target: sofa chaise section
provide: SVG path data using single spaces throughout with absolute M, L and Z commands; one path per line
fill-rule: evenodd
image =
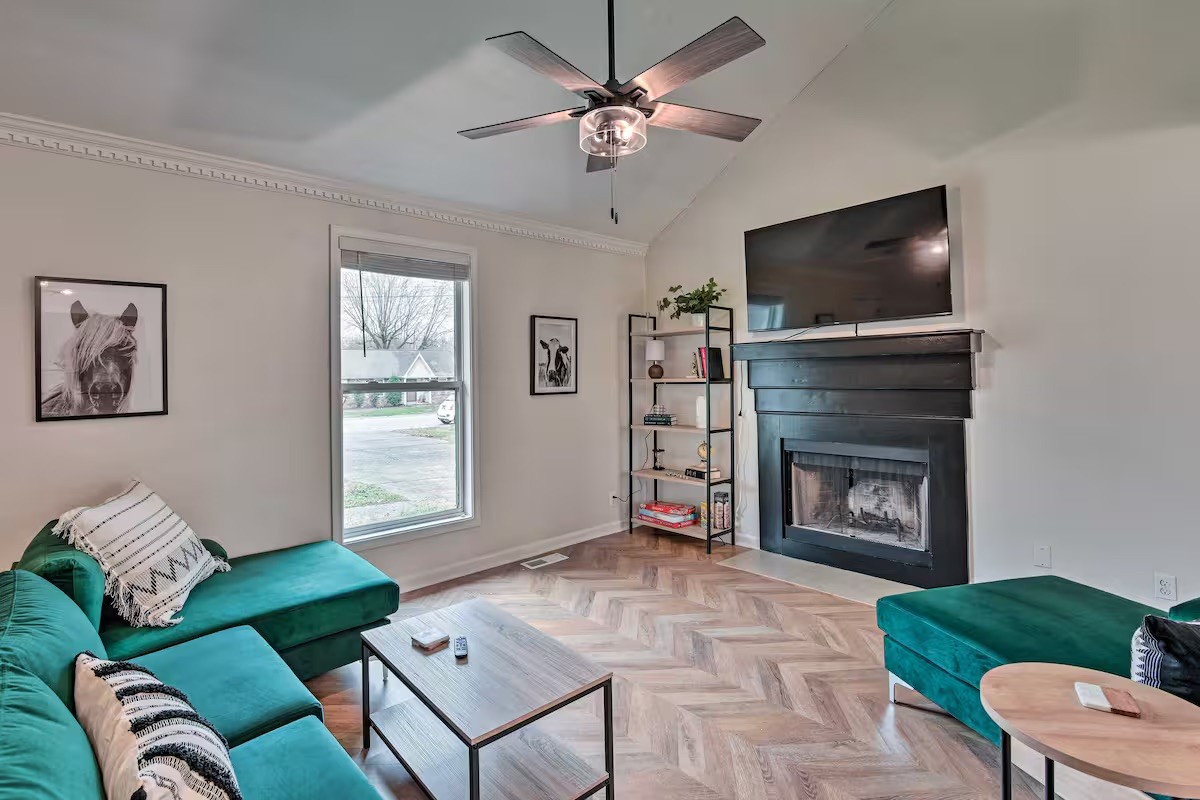
M 51 522 L 32 541 L 18 565 L 38 573 L 72 598 L 98 630 L 110 658 L 129 659 L 240 625 L 250 626 L 275 650 L 302 681 L 361 658 L 360 631 L 383 624 L 399 605 L 399 586 L 371 564 L 335 542 L 325 541 L 231 559 L 232 571 L 212 575 L 193 589 L 181 614 L 183 621 L 172 627 L 132 627 L 111 612 L 103 596 L 103 575 L 95 561 L 51 534 Z M 205 547 L 224 558 L 224 549 L 214 541 L 204 540 Z
M 1131 637 L 1146 615 L 1164 613 L 1157 609 L 1055 576 L 1042 576 L 931 589 L 881 598 L 877 604 L 877 622 L 885 634 L 885 664 L 891 673 L 992 741 L 999 742 L 999 730 L 983 710 L 979 700 L 979 684 L 986 671 L 1003 664 L 1022 662 L 1049 662 L 1085 667 L 1120 675 L 1129 674 Z

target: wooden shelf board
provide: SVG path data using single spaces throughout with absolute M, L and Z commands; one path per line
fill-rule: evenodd
M 635 516 L 630 521 L 632 526 L 644 526 L 669 532 L 680 533 L 691 533 L 701 531 L 701 526 L 697 523 L 681 527 L 677 527 L 663 524 Z
M 674 527 L 635 516 L 630 519 L 631 526 L 645 526 L 668 532 L 678 533 L 682 533 L 690 535 L 698 534 L 704 537 L 705 533 L 705 527 L 697 523 L 682 527 Z M 728 534 L 731 529 L 725 529 L 720 531 L 713 531 L 707 535 L 711 538 L 716 538 Z
M 667 476 L 662 470 L 657 471 L 652 469 L 644 469 L 642 470 L 636 470 L 632 473 L 635 478 L 641 478 L 678 483 L 702 487 L 706 486 L 706 481 L 697 479 L 683 477 Z M 731 482 L 728 478 L 723 478 L 711 481 L 712 485 L 718 485 Z
M 725 384 L 731 383 L 730 379 L 715 379 L 708 381 L 704 378 L 694 378 L 690 377 L 682 378 L 663 378 L 655 379 L 647 377 L 638 377 L 636 378 L 630 378 L 631 382 L 659 383 L 660 384 L 698 384 L 702 385 L 708 382 L 714 385 Z
M 535 722 L 480 749 L 481 796 L 496 800 L 580 800 L 593 794 L 605 783 L 606 774 L 595 770 L 560 741 L 540 729 Z M 420 700 L 414 698 L 371 715 L 371 720 L 388 746 L 428 794 L 437 800 L 466 800 L 469 794 L 467 749 Z
M 702 327 L 690 327 L 688 328 L 665 330 L 632 332 L 631 336 L 637 338 L 660 338 L 703 334 L 706 328 Z M 706 330 L 723 333 L 729 332 L 730 328 L 721 326 L 712 326 Z
M 696 434 L 702 434 L 706 431 L 703 427 L 684 425 L 657 425 L 635 424 L 630 426 L 631 429 L 642 430 L 651 430 L 655 431 L 664 430 L 674 432 L 684 432 Z M 728 427 L 715 427 L 710 430 L 711 433 L 723 433 L 732 430 Z

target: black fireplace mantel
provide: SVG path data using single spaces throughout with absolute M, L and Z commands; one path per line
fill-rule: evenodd
M 971 394 L 974 387 L 974 354 L 980 351 L 982 333 L 973 329 L 885 335 L 733 344 L 731 359 L 747 363 L 748 386 L 753 390 L 758 430 L 760 525 L 760 547 L 770 551 L 923 587 L 959 584 L 968 581 L 968 523 L 964 421 L 972 416 Z M 928 453 L 929 475 L 928 510 L 928 557 L 922 565 L 910 557 L 891 558 L 840 535 L 793 525 L 785 518 L 788 488 L 784 470 L 787 449 L 803 442 L 841 443 L 853 446 L 913 448 Z
M 755 405 L 757 413 L 791 413 L 840 414 L 966 419 L 971 417 L 970 391 L 974 388 L 973 355 L 980 350 L 982 331 L 956 330 L 875 336 L 741 343 L 732 345 L 731 359 L 748 362 L 748 384 L 755 392 Z

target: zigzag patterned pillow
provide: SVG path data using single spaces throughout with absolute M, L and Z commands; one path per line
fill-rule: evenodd
M 233 771 L 226 740 L 209 722 L 197 713 L 182 691 L 162 683 L 146 668 L 127 662 L 102 660 L 85 651 L 75 661 L 75 690 L 76 714 L 89 739 L 101 769 L 107 797 L 114 800 L 242 800 L 242 795 Z
M 189 526 L 160 497 L 139 481 L 134 481 L 125 491 L 96 506 L 76 508 L 64 513 L 52 531 L 95 559 L 105 574 L 105 590 L 121 617 L 135 627 L 167 627 L 183 620 L 175 616 L 183 607 L 190 592 L 196 585 L 216 572 L 231 569 L 227 562 L 210 554 Z

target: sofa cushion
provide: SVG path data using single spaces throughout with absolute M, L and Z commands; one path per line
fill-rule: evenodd
M 95 559 L 77 549 L 52 532 L 58 520 L 52 520 L 38 533 L 27 547 L 16 567 L 33 573 L 47 580 L 74 601 L 86 615 L 96 629 L 100 629 L 102 612 L 105 605 L 104 589 L 105 581 L 103 571 Z
M 137 657 L 134 662 L 150 670 L 162 681 L 183 691 L 202 715 L 234 746 L 305 716 L 322 717 L 322 706 L 293 673 L 278 654 L 249 626 L 240 626 L 211 634 L 162 650 Z
M 0 800 L 104 800 L 104 791 L 99 769 L 86 734 L 69 710 L 39 678 L 12 665 L 0 664 Z
M 101 655 L 105 650 L 98 633 L 82 610 L 64 594 L 44 579 L 24 570 L 0 572 L 0 664 L 10 664 L 21 668 L 40 678 L 70 710 L 74 708 L 73 689 L 74 658 L 80 651 L 88 650 Z
M 136 628 L 116 623 L 100 631 L 111 658 L 128 658 L 187 641 L 212 632 L 244 624 L 252 626 L 277 651 L 376 621 L 397 610 L 400 588 L 373 565 L 334 542 L 326 541 L 232 559 L 232 571 L 216 574 L 194 588 L 182 612 L 183 622 L 170 628 Z
M 307 717 L 236 747 L 231 752 L 234 769 L 245 800 L 324 800 L 331 797 L 340 800 L 380 800 L 380 796 L 330 733 L 316 718 Z
M 977 687 L 984 673 L 1004 663 L 1036 661 L 1069 664 L 1121 675 L 1128 674 L 1130 640 L 1146 615 L 1162 615 L 1160 610 L 1055 576 L 1040 576 L 926 590 L 881 598 L 877 604 L 878 624 L 887 634 L 906 647 L 965 682 Z

